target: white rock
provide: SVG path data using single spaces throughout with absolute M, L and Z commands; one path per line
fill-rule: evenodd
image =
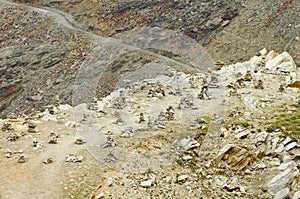
M 272 178 L 270 182 L 268 184 L 268 190 L 270 193 L 275 195 L 278 191 L 286 187 L 299 173 L 298 169 L 296 168 L 294 168 L 292 169 L 289 168 L 284 171 L 279 173 L 279 174 Z
M 113 178 L 112 177 L 108 177 L 107 179 L 106 186 L 108 187 L 112 185 L 113 183 Z
M 278 143 L 280 138 L 278 137 L 274 137 L 276 138 L 272 139 L 272 143 L 271 141 L 272 145 L 272 149 L 275 149 Z
M 182 175 L 178 177 L 178 181 L 181 182 L 182 182 L 188 179 L 189 176 L 187 175 Z
M 284 146 L 292 141 L 293 140 L 289 137 L 286 137 L 286 138 L 282 143 Z
M 219 152 L 217 156 L 216 161 L 220 161 L 222 159 L 226 152 L 230 150 L 234 145 L 232 144 L 226 144 Z
M 180 140 L 180 143 L 179 143 L 181 147 L 185 150 L 189 150 L 190 149 L 199 147 L 200 145 L 197 141 L 189 137 L 185 137 L 187 138 L 182 138 L 184 139 Z
M 259 101 L 257 97 L 256 97 L 251 94 L 242 94 L 241 97 L 242 102 L 252 111 L 260 111 L 257 107 L 258 101 Z
M 283 189 L 282 189 L 275 194 L 274 199 L 284 199 L 289 196 L 289 193 L 290 191 L 288 187 L 287 187 Z
M 246 131 L 243 131 L 235 135 L 235 138 L 239 139 L 243 139 L 247 137 L 248 136 L 250 132 L 248 130 L 244 130 Z
M 251 117 L 251 112 L 246 112 L 242 115 L 244 115 L 244 117 L 250 119 Z
M 227 186 L 227 182 L 230 180 L 226 177 L 224 176 L 216 176 L 216 181 L 215 179 L 216 184 L 217 184 L 221 187 L 223 188 Z
M 192 156 L 188 155 L 181 158 L 184 160 L 191 160 L 192 158 Z
M 297 145 L 297 143 L 295 142 L 291 142 L 293 143 L 290 143 L 285 146 L 285 150 L 288 151 L 296 147 Z
M 105 195 L 104 192 L 100 192 L 96 197 L 96 199 L 103 199 Z
M 295 191 L 293 198 L 291 199 L 299 199 L 300 197 L 300 190 L 296 192 Z
M 257 134 L 255 139 L 256 139 L 257 142 L 265 142 L 266 139 L 268 135 L 269 134 L 265 131 L 263 131 Z
M 265 49 L 267 48 L 265 48 L 259 51 L 260 55 L 264 56 L 269 52 Z
M 253 168 L 258 169 L 265 169 L 267 167 L 265 163 L 261 162 L 255 164 L 254 163 Z
M 297 167 L 297 165 L 294 161 L 290 160 L 289 160 L 285 162 L 284 162 L 281 164 L 280 165 L 278 168 L 278 169 L 282 170 L 282 171 L 287 169 L 288 168 L 292 169 Z
M 282 153 L 285 149 L 283 144 L 278 144 L 280 145 L 276 148 L 275 153 Z
M 296 65 L 293 60 L 293 58 L 286 52 L 284 52 L 280 54 L 273 59 L 272 59 L 265 64 L 265 68 L 272 71 L 285 71 L 289 72 L 291 77 L 295 79 L 299 74 L 299 72 Z
M 64 111 L 72 109 L 72 106 L 67 104 L 60 104 L 57 108 L 62 111 Z
M 150 180 L 144 181 L 140 183 L 140 186 L 145 187 L 143 188 L 148 188 L 152 186 L 153 182 L 153 181 L 151 178 Z

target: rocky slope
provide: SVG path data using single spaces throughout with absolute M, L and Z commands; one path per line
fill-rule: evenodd
M 0 99 L 1 118 L 13 114 L 29 113 L 31 109 L 39 110 L 45 105 L 59 101 L 67 103 L 72 102 L 72 87 L 76 77 L 77 69 L 81 66 L 87 55 L 107 37 L 122 33 L 126 34 L 130 30 L 138 28 L 158 26 L 181 32 L 204 45 L 213 61 L 221 61 L 227 64 L 248 59 L 259 50 L 264 47 L 288 52 L 292 55 L 296 63 L 299 64 L 299 3 L 295 1 L 278 1 L 274 2 L 266 1 L 241 2 L 237 1 L 146 1 L 131 2 L 125 1 L 112 2 L 100 1 L 15 1 L 19 4 L 2 0 L 1 9 L 1 25 L 0 30 L 4 34 L 0 36 L 1 46 L 0 73 L 1 88 Z M 99 83 L 98 91 L 99 96 L 107 95 L 111 90 L 115 82 L 111 82 L 116 76 L 108 74 Z M 127 56 L 127 60 L 142 57 L 140 51 Z M 149 57 L 139 61 L 144 63 L 149 61 Z M 41 48 L 42 54 L 35 53 Z M 29 53 L 31 48 L 38 49 Z M 52 52 L 58 48 L 60 52 Z
M 45 1 L 37 4 L 61 9 L 71 14 L 77 22 L 85 25 L 85 28 L 104 36 L 109 36 L 139 27 L 157 26 L 179 31 L 195 39 L 205 46 L 214 59 L 226 62 L 228 64 L 246 60 L 263 47 L 280 51 L 288 51 L 294 58 L 296 63 L 300 64 L 299 45 L 299 27 L 300 21 L 299 17 L 300 9 L 299 1 L 294 0 L 264 1 L 185 1 L 178 0 L 166 1 L 146 1 L 142 0 L 136 1 L 92 1 L 87 0 L 73 1 L 53 1 Z
M 47 110 L 32 117 L 2 120 L 1 145 L 2 154 L 0 167 L 8 171 L 2 173 L 1 177 L 6 183 L 1 185 L 1 197 L 6 198 L 28 197 L 33 198 L 94 198 L 213 198 L 299 198 L 300 180 L 299 168 L 300 164 L 299 89 L 286 86 L 299 77 L 299 71 L 289 54 L 262 50 L 260 56 L 255 56 L 246 62 L 225 66 L 220 70 L 214 70 L 209 74 L 203 72 L 192 74 L 180 72 L 168 67 L 154 78 L 149 78 L 139 82 L 131 82 L 127 87 L 116 90 L 106 97 L 80 104 L 75 107 L 67 105 L 49 106 Z M 208 85 L 208 92 L 200 90 Z

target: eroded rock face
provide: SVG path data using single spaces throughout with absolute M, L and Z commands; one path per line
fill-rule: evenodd
M 291 168 L 289 168 L 281 172 L 273 178 L 272 179 L 268 184 L 269 189 L 267 190 L 272 194 L 281 195 L 281 194 L 277 192 L 281 192 L 281 190 L 286 188 L 290 183 L 292 183 L 296 176 L 299 175 L 299 170 L 295 167 Z M 284 192 L 286 192 L 285 190 Z
M 253 155 L 251 155 L 251 153 L 245 149 L 241 147 L 229 144 L 227 145 L 226 145 L 222 148 L 217 156 L 216 162 L 221 166 L 223 162 L 233 170 L 243 170 L 247 168 L 253 159 Z

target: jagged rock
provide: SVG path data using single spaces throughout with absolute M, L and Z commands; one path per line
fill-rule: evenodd
M 266 148 L 264 154 L 266 155 L 270 155 L 268 154 L 274 153 L 280 138 L 278 137 L 274 137 L 276 138 L 269 138 L 266 143 L 267 143 Z
M 186 137 L 179 141 L 179 145 L 185 150 L 188 150 L 199 147 L 201 145 L 198 142 L 190 137 Z
M 275 149 L 275 153 L 280 154 L 278 153 L 282 153 L 285 149 L 283 144 L 279 144 L 277 148 Z
M 234 145 L 232 144 L 226 144 L 219 152 L 217 156 L 216 161 L 218 162 L 224 157 L 225 153 L 229 151 Z
M 188 155 L 184 156 L 181 158 L 186 161 L 193 159 L 192 158 L 192 156 Z
M 236 170 L 242 170 L 246 168 L 250 163 L 253 157 L 252 156 L 250 153 L 250 152 L 243 148 L 230 144 L 228 144 L 224 146 L 218 154 L 216 160 L 217 165 L 219 165 L 220 166 L 222 161 L 226 163 L 231 169 Z
M 275 194 L 274 199 L 284 199 L 288 197 L 290 192 L 290 190 L 287 186 L 286 188 L 282 189 Z
M 278 191 L 279 190 L 286 188 L 288 185 L 288 184 L 292 182 L 294 178 L 295 177 L 299 174 L 299 170 L 296 168 L 287 168 L 285 171 L 281 172 L 271 179 L 268 184 L 268 190 L 271 194 L 275 195 Z
M 293 143 L 290 143 L 285 146 L 285 150 L 288 151 L 296 147 L 297 145 L 297 143 L 295 142 L 291 142 Z
M 266 48 L 263 49 L 259 51 L 259 52 L 261 56 L 265 56 L 268 52 L 266 49 Z
M 276 71 L 284 73 L 289 73 L 290 76 L 294 79 L 296 79 L 299 74 L 299 70 L 298 70 L 296 65 L 293 60 L 293 59 L 287 52 L 283 52 L 274 58 L 267 62 L 266 61 L 265 68 L 272 71 Z
M 245 131 L 240 132 L 234 136 L 236 137 L 234 138 L 240 139 L 244 139 L 248 136 L 250 132 L 247 130 L 243 130 Z
M 223 188 L 227 186 L 227 182 L 230 180 L 226 177 L 224 176 L 216 176 L 216 180 L 215 178 L 216 184 L 217 184 L 221 187 Z
M 291 142 L 293 140 L 289 137 L 286 137 L 286 138 L 282 143 L 284 146 Z
M 265 142 L 266 139 L 268 135 L 269 134 L 265 131 L 263 131 L 257 134 L 255 139 L 256 139 L 257 142 Z

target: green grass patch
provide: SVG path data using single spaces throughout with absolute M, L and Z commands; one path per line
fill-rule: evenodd
M 267 128 L 267 131 L 271 132 L 277 130 L 275 129 L 279 129 L 283 130 L 283 133 L 289 136 L 293 139 L 299 140 L 300 138 L 300 113 L 297 109 L 297 111 L 291 111 L 291 113 L 289 113 L 281 114 L 275 117 L 275 121 L 270 124 Z

